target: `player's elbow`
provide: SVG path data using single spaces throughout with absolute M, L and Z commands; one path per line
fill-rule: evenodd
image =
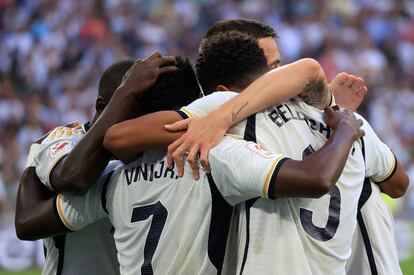
M 15 224 L 16 235 L 18 239 L 27 241 L 31 241 L 35 240 L 34 236 L 31 234 L 31 230 L 29 230 L 29 228 L 25 219 L 20 217 L 17 217 L 16 215 Z
M 392 198 L 399 198 L 405 195 L 409 185 L 409 179 L 407 175 L 405 173 L 399 180 L 398 184 L 396 184 L 395 188 L 393 188 L 387 192 L 386 193 Z
M 312 190 L 313 198 L 319 198 L 327 194 L 335 183 L 333 180 L 328 177 L 324 175 L 318 174 L 320 175 L 316 174 L 310 179 L 311 182 L 311 186 L 313 186 Z
M 316 77 L 321 76 L 319 77 L 324 77 L 324 72 L 322 67 L 318 61 L 312 58 L 304 58 L 297 62 L 301 62 L 305 70 L 305 73 L 311 77 Z
M 124 150 L 125 144 L 125 139 L 128 137 L 125 132 L 124 134 L 121 128 L 117 125 L 113 125 L 113 126 L 109 128 L 106 132 L 104 137 L 103 144 L 104 148 L 110 152 L 115 155 L 120 151 Z
M 66 173 L 56 173 L 56 175 L 52 177 L 52 185 L 54 189 L 58 192 L 66 193 L 71 195 L 80 196 L 85 195 L 88 189 L 87 184 L 84 177 L 78 176 L 68 171 L 64 172 Z

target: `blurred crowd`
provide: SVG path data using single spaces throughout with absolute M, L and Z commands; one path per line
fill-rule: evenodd
M 54 126 L 76 120 L 86 122 L 93 112 L 99 77 L 103 70 L 113 62 L 128 56 L 142 57 L 156 49 L 163 53 L 186 56 L 193 60 L 196 56 L 200 39 L 210 25 L 216 21 L 226 18 L 250 18 L 265 22 L 276 29 L 283 64 L 304 57 L 314 57 L 320 61 L 330 80 L 337 73 L 344 71 L 360 75 L 365 79 L 369 88 L 369 94 L 359 112 L 366 116 L 382 139 L 392 147 L 397 156 L 414 177 L 414 0 L 264 0 L 260 1 L 234 0 L 67 0 L 0 0 L 0 219 L 0 225 L 11 221 L 19 178 L 24 167 L 29 145 Z M 406 196 L 399 215 L 409 215 L 409 209 L 414 210 L 414 191 Z

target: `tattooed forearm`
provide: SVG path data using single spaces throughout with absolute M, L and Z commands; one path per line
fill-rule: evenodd
M 239 114 L 248 104 L 248 102 L 247 102 L 243 105 L 237 110 L 231 112 L 232 120 L 232 122 L 235 122 L 236 121 Z
M 309 78 L 309 80 L 307 84 L 303 90 L 298 96 L 300 98 L 305 102 L 308 104 L 320 109 L 322 109 L 327 106 L 328 106 L 331 99 L 331 94 L 330 94 L 328 86 L 323 79 L 311 78 Z

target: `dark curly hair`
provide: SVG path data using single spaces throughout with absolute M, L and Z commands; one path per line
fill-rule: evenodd
M 193 67 L 187 58 L 176 57 L 176 63 L 177 71 L 166 73 L 160 75 L 153 87 L 152 87 L 140 98 L 139 105 L 140 113 L 145 114 L 163 110 L 172 110 L 177 109 L 190 103 L 198 98 L 201 92 L 196 77 Z
M 267 62 L 262 49 L 259 46 L 255 38 L 244 33 L 236 31 L 218 33 L 212 36 L 206 41 L 200 54 L 196 62 L 196 69 L 198 78 L 205 94 L 215 91 L 218 85 L 224 85 L 230 88 L 244 89 L 259 76 L 268 71 Z

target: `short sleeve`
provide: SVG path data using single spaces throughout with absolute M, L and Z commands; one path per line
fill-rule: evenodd
M 29 153 L 27 159 L 25 168 L 31 167 L 35 166 L 35 159 L 34 161 L 35 156 L 38 152 L 39 150 L 40 144 L 33 143 L 30 148 Z
M 255 143 L 242 140 L 227 135 L 222 141 L 209 152 L 209 159 L 213 180 L 221 194 L 229 204 L 234 205 L 249 199 L 260 197 L 269 198 L 273 199 L 273 191 L 275 184 L 277 175 L 282 164 L 288 159 L 282 155 L 273 153 L 266 150 L 261 146 Z
M 110 171 L 105 173 L 99 178 L 97 183 L 83 196 L 73 196 L 65 194 L 59 194 L 56 198 L 54 204 L 54 209 L 55 215 L 62 224 L 70 231 L 77 231 L 107 216 L 106 208 L 103 202 L 106 198 L 107 187 L 110 181 L 114 172 Z
M 85 133 L 83 129 L 79 126 L 74 128 L 66 127 L 58 127 L 53 130 L 42 142 L 38 148 L 36 153 L 34 156 L 34 165 L 36 168 L 36 173 L 41 181 L 41 182 L 45 184 L 47 188 L 53 191 L 53 187 L 51 186 L 50 177 L 51 172 L 57 163 L 64 157 L 69 154 L 79 141 L 84 137 Z
M 211 94 L 198 99 L 186 106 L 177 111 L 184 119 L 198 116 L 202 116 L 206 115 L 217 108 L 221 105 L 237 95 L 237 93 L 233 92 L 215 92 Z
M 395 156 L 389 147 L 381 141 L 374 131 L 370 125 L 364 118 L 357 114 L 357 118 L 362 119 L 364 123 L 362 127 L 365 132 L 365 136 L 363 138 L 363 144 L 365 153 L 366 173 L 366 177 L 371 178 L 374 182 L 379 183 L 385 181 L 391 177 L 394 173 L 397 167 L 397 162 Z

